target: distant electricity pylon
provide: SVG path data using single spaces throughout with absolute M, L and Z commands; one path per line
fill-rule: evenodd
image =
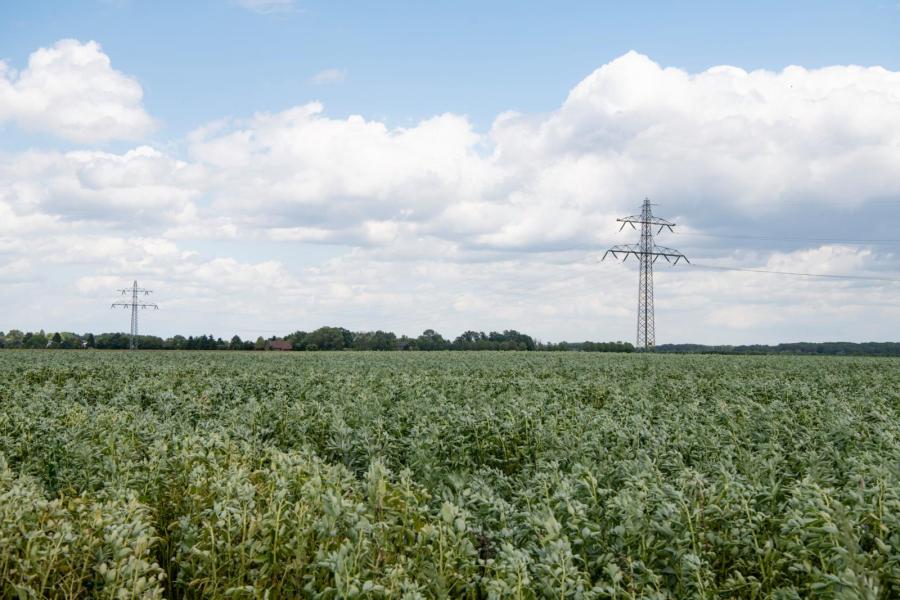
M 656 234 L 667 228 L 672 233 L 675 223 L 653 216 L 650 200 L 645 197 L 640 214 L 617 219 L 621 224 L 620 231 L 628 224 L 637 231 L 636 225 L 640 225 L 640 240 L 639 244 L 616 245 L 605 252 L 602 260 L 611 253 L 616 260 L 623 254 L 623 262 L 632 254 L 639 260 L 640 270 L 638 296 L 637 347 L 652 350 L 655 345 L 655 332 L 653 294 L 653 265 L 661 256 L 669 263 L 677 264 L 681 258 L 690 263 L 686 256 L 674 249 L 655 245 L 653 228 L 658 227 Z
M 153 291 L 147 289 L 139 288 L 136 279 L 132 287 L 118 290 L 123 295 L 131 294 L 131 301 L 121 301 L 113 303 L 111 307 L 131 308 L 131 325 L 129 349 L 134 351 L 138 346 L 138 308 L 143 309 L 149 308 L 158 309 L 157 304 L 140 301 L 139 294 L 147 296 Z

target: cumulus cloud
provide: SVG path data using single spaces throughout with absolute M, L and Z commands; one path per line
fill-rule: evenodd
M 249 120 L 203 128 L 191 135 L 190 156 L 214 171 L 210 180 L 214 209 L 239 217 L 248 227 L 272 231 L 274 236 L 303 236 L 341 242 L 354 241 L 359 231 L 368 231 L 377 237 L 389 228 L 402 229 L 404 223 L 422 223 L 436 217 L 452 200 L 482 193 L 492 168 L 475 149 L 481 139 L 465 118 L 447 114 L 428 119 L 411 128 L 389 129 L 385 124 L 355 116 L 343 120 L 324 117 L 322 104 L 312 103 L 275 114 L 259 114 Z
M 205 185 L 203 167 L 177 160 L 148 146 L 142 146 L 121 154 L 93 151 L 51 152 L 31 151 L 20 154 L 0 163 L 0 209 L 13 213 L 17 219 L 51 220 L 58 223 L 90 222 L 138 229 L 192 222 L 197 214 L 194 200 L 200 196 Z
M 0 122 L 13 121 L 26 130 L 45 132 L 76 142 L 97 142 L 115 139 L 139 139 L 153 129 L 154 123 L 142 106 L 143 89 L 136 80 L 112 68 L 110 59 L 96 42 L 81 43 L 76 40 L 61 40 L 49 48 L 41 48 L 30 55 L 27 68 L 18 73 L 6 62 L 0 61 Z
M 609 242 L 616 214 L 631 210 L 645 194 L 661 202 L 684 223 L 702 228 L 705 220 L 768 216 L 795 204 L 832 208 L 859 205 L 876 198 L 900 196 L 900 74 L 876 67 L 843 66 L 812 70 L 792 66 L 778 72 L 719 66 L 697 74 L 660 66 L 642 54 L 631 52 L 597 69 L 572 89 L 559 109 L 543 115 L 502 114 L 487 134 L 478 134 L 465 117 L 445 114 L 402 129 L 357 117 L 330 119 L 319 102 L 198 129 L 192 137 L 191 159 L 219 170 L 214 193 L 216 207 L 247 221 L 250 228 L 269 229 L 273 238 L 333 242 L 395 240 L 394 235 L 359 237 L 374 222 L 382 232 L 447 239 L 472 247 L 541 251 L 554 248 L 599 247 Z
M 701 234 L 713 226 L 749 236 L 779 235 L 767 224 L 800 219 L 820 237 L 845 237 L 839 229 L 849 215 L 861 215 L 878 201 L 900 197 L 900 74 L 883 69 L 851 66 L 750 72 L 722 65 L 696 74 L 663 66 L 633 51 L 600 67 L 572 89 L 557 109 L 544 114 L 503 113 L 487 132 L 479 132 L 465 116 L 447 113 L 402 128 L 359 116 L 333 118 L 316 101 L 282 111 L 207 123 L 190 134 L 181 158 L 144 145 L 120 154 L 88 150 L 64 153 L 26 152 L 0 160 L 0 252 L 8 251 L 8 277 L 22 277 L 22 270 L 79 265 L 78 288 L 86 298 L 139 276 L 170 292 L 170 311 L 202 310 L 183 323 L 221 323 L 219 332 L 246 322 L 295 328 L 338 322 L 354 328 L 381 327 L 409 333 L 432 326 L 450 333 L 472 327 L 516 327 L 553 339 L 582 337 L 632 339 L 635 271 L 629 266 L 590 260 L 610 244 L 634 242 L 634 231 L 617 232 L 615 217 L 633 213 L 645 194 L 661 204 L 660 213 Z M 788 331 L 796 339 L 883 337 L 884 328 L 865 325 L 874 318 L 898 324 L 894 284 L 841 280 L 804 280 L 765 274 L 708 271 L 686 265 L 657 271 L 657 304 L 660 341 L 777 341 Z M 782 252 L 761 244 L 682 236 L 659 241 L 686 250 L 691 258 L 724 266 L 833 274 L 880 274 L 897 268 L 897 256 L 881 248 L 798 241 Z M 298 265 L 284 255 L 303 252 L 302 244 L 333 244 L 335 257 Z M 56 240 L 31 257 L 16 251 L 16 236 L 37 231 Z M 247 250 L 257 244 L 278 249 L 271 258 Z M 225 308 L 207 298 L 226 297 Z
M 508 114 L 496 122 L 491 133 L 502 163 L 514 166 L 537 163 L 545 166 L 536 176 L 546 176 L 553 167 L 565 171 L 580 160 L 594 163 L 589 172 L 597 174 L 596 202 L 611 202 L 629 189 L 683 209 L 709 209 L 708 201 L 751 215 L 776 210 L 787 202 L 826 204 L 859 203 L 876 196 L 900 194 L 900 172 L 890 166 L 900 159 L 900 74 L 880 68 L 838 67 L 810 70 L 791 66 L 780 72 L 762 71 L 747 72 L 733 67 L 716 67 L 698 74 L 660 66 L 645 56 L 631 52 L 603 66 L 577 84 L 559 109 L 544 118 Z
M 144 146 L 122 155 L 93 152 L 18 157 L 5 176 L 19 203 L 39 204 L 45 214 L 69 220 L 100 218 L 167 223 L 165 232 L 174 237 L 264 237 L 275 240 L 340 244 L 388 245 L 424 239 L 445 240 L 473 252 L 485 250 L 538 252 L 576 248 L 597 249 L 623 238 L 615 235 L 615 217 L 630 212 L 644 194 L 662 203 L 664 212 L 691 228 L 773 214 L 799 204 L 829 210 L 861 205 L 872 199 L 900 196 L 900 74 L 879 68 L 837 67 L 813 70 L 792 67 L 776 72 L 717 67 L 695 74 L 662 66 L 633 51 L 603 66 L 577 84 L 557 110 L 541 115 L 502 114 L 486 134 L 479 133 L 463 115 L 441 114 L 409 127 L 394 128 L 360 116 L 338 119 L 327 116 L 322 105 L 315 102 L 282 111 L 210 123 L 190 134 L 188 160 L 179 160 Z

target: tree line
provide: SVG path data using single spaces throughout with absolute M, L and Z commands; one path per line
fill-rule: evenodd
M 322 327 L 309 332 L 296 331 L 285 336 L 244 340 L 237 335 L 228 340 L 210 335 L 190 336 L 177 335 L 167 338 L 149 335 L 138 336 L 139 348 L 150 350 L 265 350 L 268 344 L 275 341 L 289 342 L 291 350 L 304 351 L 366 350 L 383 351 L 466 351 L 491 350 L 613 352 L 635 352 L 635 347 L 629 342 L 540 342 L 528 335 L 514 330 L 483 332 L 469 330 L 450 340 L 430 328 L 415 338 L 379 330 L 353 332 L 342 327 Z M 736 345 L 664 344 L 655 347 L 658 353 L 674 353 L 754 355 L 769 354 L 867 356 L 900 356 L 900 342 L 824 342 L 820 343 L 798 342 L 773 345 Z M 5 333 L 0 330 L 0 348 L 39 349 L 49 348 L 70 349 L 128 349 L 130 335 L 120 332 L 99 334 L 64 332 L 24 332 L 14 329 Z
M 845 342 L 796 342 L 773 345 L 711 345 L 689 344 L 666 344 L 657 346 L 656 351 L 664 353 L 694 353 L 717 354 L 746 355 L 770 355 L 775 354 L 808 355 L 865 356 L 900 356 L 900 342 L 865 342 L 861 343 Z
M 228 340 L 210 335 L 190 336 L 177 335 L 167 338 L 149 335 L 138 335 L 138 347 L 147 350 L 227 350 L 238 351 L 265 350 L 271 347 L 273 342 L 286 342 L 294 351 L 337 351 L 341 350 L 378 351 L 480 351 L 484 350 L 622 352 L 634 352 L 634 346 L 626 342 L 577 342 L 543 343 L 526 334 L 513 330 L 484 332 L 469 330 L 454 338 L 446 338 L 432 329 L 427 329 L 420 336 L 412 337 L 379 330 L 353 332 L 345 328 L 328 326 L 309 331 L 296 331 L 282 337 L 258 338 L 254 340 L 243 340 L 237 334 Z M 71 332 L 24 332 L 13 329 L 6 333 L 0 332 L 0 348 L 42 349 L 47 348 L 70 349 L 128 349 L 131 336 L 125 333 L 78 334 Z

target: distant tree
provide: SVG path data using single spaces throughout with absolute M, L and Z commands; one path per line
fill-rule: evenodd
M 95 342 L 98 349 L 128 349 L 130 340 L 128 335 L 123 333 L 103 333 L 96 336 Z
M 265 348 L 265 341 L 263 337 L 259 336 L 256 341 L 254 348 L 256 350 L 264 350 Z
M 632 344 L 625 342 L 618 341 L 614 342 L 594 342 L 590 341 L 569 343 L 564 341 L 557 344 L 550 343 L 537 345 L 537 349 L 548 351 L 572 351 L 595 352 L 634 352 L 635 348 Z
M 511 350 L 520 350 L 533 351 L 536 347 L 535 341 L 532 337 L 514 330 L 505 330 L 501 333 L 491 332 L 488 338 L 496 342 L 497 347 L 492 349 Z
M 88 348 L 94 348 L 95 346 L 95 338 L 93 334 L 91 333 L 87 333 L 84 337 L 84 341 L 85 341 Z
M 5 346 L 8 348 L 20 348 L 23 346 L 23 342 L 25 334 L 21 330 L 13 329 L 6 333 L 5 340 Z
M 426 329 L 421 335 L 416 338 L 415 343 L 416 350 L 433 351 L 446 350 L 450 348 L 450 342 L 443 337 L 443 336 L 432 329 Z
M 307 350 L 313 350 L 313 346 L 318 350 L 341 350 L 352 347 L 353 341 L 353 335 L 350 331 L 343 328 L 335 327 L 323 327 L 309 333 L 305 338 L 304 342 Z
M 41 349 L 46 348 L 48 344 L 48 340 L 45 333 L 42 329 L 40 332 L 36 333 L 29 332 L 24 335 L 23 342 L 23 347 L 31 349 Z
M 238 335 L 234 335 L 231 339 L 228 345 L 228 350 L 243 350 L 243 343 L 241 339 Z
M 306 350 L 306 342 L 307 332 L 298 330 L 285 336 L 283 340 L 290 342 L 292 345 L 294 350 Z
M 457 350 L 474 350 L 483 349 L 484 343 L 487 337 L 483 332 L 478 332 L 469 330 L 457 336 L 452 343 L 452 349 Z
M 51 341 L 51 347 L 54 348 L 58 348 L 61 346 L 62 342 L 62 338 L 59 332 L 57 332 L 53 334 Z
M 378 330 L 374 332 L 357 332 L 353 334 L 352 343 L 352 349 L 357 350 L 370 350 L 385 351 L 397 349 L 397 339 L 395 333 Z
M 138 336 L 138 348 L 146 350 L 160 350 L 165 348 L 165 343 L 163 339 L 157 336 L 145 335 Z
M 68 349 L 78 349 L 82 347 L 82 338 L 76 334 L 71 332 L 60 332 L 61 340 L 58 346 L 59 348 Z

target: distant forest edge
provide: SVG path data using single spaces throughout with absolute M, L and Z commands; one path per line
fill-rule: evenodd
M 570 342 L 546 343 L 514 330 L 485 332 L 468 331 L 451 340 L 430 329 L 417 337 L 399 336 L 389 331 L 352 332 L 342 327 L 323 327 L 310 332 L 297 331 L 286 336 L 243 340 L 237 334 L 227 341 L 210 335 L 161 337 L 148 335 L 139 336 L 139 348 L 149 350 L 260 350 L 329 351 L 341 350 L 378 351 L 468 351 L 491 350 L 609 352 L 636 352 L 635 346 L 628 342 Z M 831 342 L 815 343 L 799 342 L 774 345 L 737 345 L 664 344 L 656 347 L 659 353 L 728 354 L 748 355 L 765 354 L 872 356 L 900 356 L 900 342 Z M 77 334 L 70 332 L 24 332 L 13 329 L 6 333 L 0 332 L 0 349 L 41 349 L 48 348 L 71 349 L 128 349 L 130 336 L 126 333 Z
M 900 342 L 865 342 L 861 343 L 845 342 L 823 342 L 819 343 L 803 342 L 774 344 L 772 345 L 736 345 L 664 344 L 656 347 L 656 352 L 667 353 L 696 353 L 745 355 L 764 354 L 819 355 L 872 356 L 900 356 Z
M 179 335 L 164 339 L 158 336 L 144 335 L 138 336 L 138 348 L 149 350 L 261 350 L 332 351 L 338 350 L 415 351 L 431 351 L 450 350 L 459 351 L 486 350 L 553 351 L 634 352 L 635 348 L 630 342 L 614 342 L 542 343 L 527 335 L 514 330 L 485 332 L 467 331 L 451 340 L 429 328 L 417 337 L 400 336 L 386 331 L 354 332 L 341 327 L 322 327 L 311 332 L 297 331 L 283 337 L 259 338 L 252 340 L 242 340 L 237 334 L 228 341 L 208 335 L 186 337 Z M 0 348 L 125 349 L 129 348 L 129 335 L 125 333 L 78 334 L 70 332 L 45 333 L 45 331 L 24 333 L 18 330 L 10 330 L 7 334 L 0 333 Z

